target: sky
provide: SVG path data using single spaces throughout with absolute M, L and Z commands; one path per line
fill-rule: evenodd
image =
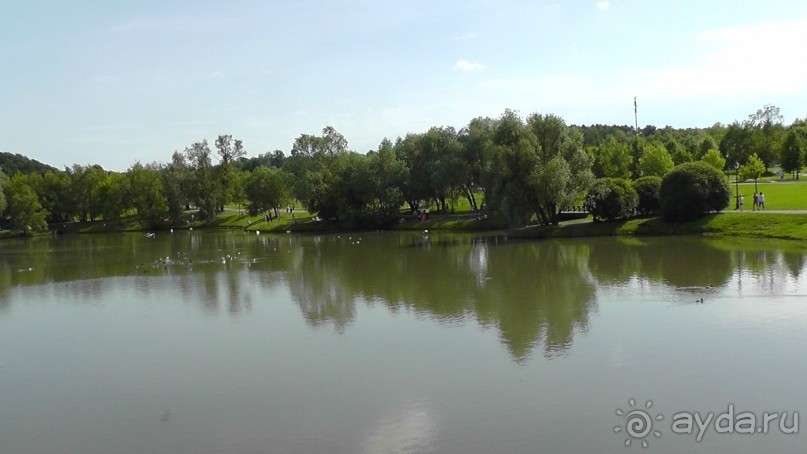
M 382 139 L 423 132 L 434 126 L 464 127 L 476 116 L 496 118 L 508 107 L 525 116 L 535 112 L 558 114 L 570 124 L 634 124 L 633 99 L 637 97 L 639 126 L 704 127 L 741 120 L 768 103 L 779 107 L 786 123 L 807 116 L 807 1 L 735 0 L 731 2 L 704 0 L 496 0 L 273 0 L 185 1 L 0 0 L 0 151 L 19 153 L 60 168 L 72 164 L 99 164 L 110 170 L 124 170 L 136 162 L 168 162 L 172 153 L 205 138 L 211 145 L 221 133 L 243 140 L 249 157 L 279 149 L 288 154 L 296 136 L 319 133 L 329 124 L 346 137 L 351 150 L 362 152 L 377 148 Z

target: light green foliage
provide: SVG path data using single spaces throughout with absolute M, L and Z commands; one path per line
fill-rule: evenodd
M 281 206 L 288 200 L 288 193 L 282 172 L 277 169 L 260 166 L 247 176 L 244 183 L 244 190 L 248 204 L 249 214 L 254 215 Z
M 74 211 L 81 221 L 94 220 L 100 213 L 98 202 L 94 195 L 94 190 L 96 186 L 105 176 L 104 170 L 99 166 L 95 165 L 83 167 L 76 164 L 69 170 L 71 182 L 70 189 L 70 193 L 72 194 Z
M 644 148 L 643 154 L 639 161 L 639 169 L 642 176 L 657 176 L 662 177 L 674 167 L 674 162 L 666 148 L 657 144 L 647 144 Z
M 648 144 L 644 138 L 640 136 L 634 136 L 630 143 L 630 152 L 632 157 L 631 174 L 634 179 L 642 176 L 640 165 L 641 159 L 644 155 L 644 151 Z
M 100 214 L 105 221 L 114 221 L 119 219 L 122 213 L 130 207 L 130 201 L 132 198 L 130 181 L 125 174 L 110 172 L 95 188 L 95 197 L 99 202 Z
M 17 174 L 13 175 L 6 188 L 8 207 L 8 214 L 13 224 L 17 227 L 22 229 L 26 232 L 43 230 L 47 229 L 46 218 L 46 213 L 40 204 L 36 193 L 29 183 L 29 178 L 22 174 Z
M 630 148 L 627 143 L 619 140 L 614 136 L 611 136 L 595 150 L 594 157 L 593 171 L 594 175 L 600 178 L 630 178 L 633 166 L 633 157 Z
M 7 202 L 5 194 L 5 189 L 8 183 L 8 177 L 0 169 L 0 218 L 2 217 L 5 210 L 7 206 Z
M 739 175 L 741 180 L 754 179 L 755 184 L 765 171 L 765 166 L 761 160 L 757 156 L 755 152 L 748 159 L 747 163 L 739 167 Z
M 70 220 L 75 213 L 74 202 L 71 191 L 71 181 L 69 173 L 58 171 L 48 171 L 44 173 L 41 181 L 38 186 L 38 196 L 43 207 L 49 214 L 48 219 L 52 222 L 62 222 Z
M 713 148 L 709 150 L 703 155 L 702 160 L 703 161 L 719 170 L 724 170 L 726 163 L 725 157 L 721 156 L 719 151 Z
M 163 194 L 163 188 L 162 179 L 157 165 L 143 166 L 138 162 L 128 170 L 127 175 L 131 189 L 131 201 L 132 207 L 136 209 L 138 217 L 143 225 L 147 227 L 155 227 L 161 225 L 162 219 L 166 216 L 167 212 L 166 200 Z

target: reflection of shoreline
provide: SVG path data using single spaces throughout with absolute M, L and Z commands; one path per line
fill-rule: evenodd
M 272 291 L 287 290 L 309 326 L 331 326 L 343 333 L 353 322 L 361 304 L 384 304 L 393 314 L 402 308 L 435 321 L 450 323 L 474 319 L 483 327 L 494 327 L 513 358 L 518 361 L 528 358 L 537 347 L 547 356 L 563 355 L 570 347 L 576 333 L 588 330 L 590 310 L 594 307 L 598 285 L 623 286 L 632 281 L 659 283 L 681 289 L 722 289 L 737 277 L 756 280 L 755 285 L 775 291 L 787 275 L 797 279 L 805 267 L 805 252 L 766 249 L 761 241 L 750 242 L 748 252 L 738 242 L 692 238 L 588 239 L 509 242 L 498 236 L 476 237 L 449 234 L 369 233 L 359 235 L 292 236 L 251 235 L 239 232 L 193 234 L 186 232 L 147 241 L 140 235 L 95 235 L 21 242 L 0 254 L 0 312 L 24 293 L 67 291 L 74 302 L 96 298 L 105 278 L 135 278 L 134 284 L 143 299 L 161 298 L 160 290 L 179 290 L 183 300 L 212 313 L 245 313 Z

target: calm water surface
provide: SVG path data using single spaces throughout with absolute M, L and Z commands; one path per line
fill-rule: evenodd
M 310 237 L 257 235 L 238 232 L 179 232 L 148 239 L 139 234 L 90 235 L 3 241 L 0 245 L 0 453 L 442 453 L 805 452 L 807 433 L 783 434 L 775 421 L 766 433 L 728 435 L 707 427 L 702 439 L 672 431 L 674 415 L 700 413 L 749 412 L 762 420 L 762 412 L 789 412 L 785 430 L 795 425 L 792 412 L 807 411 L 807 296 L 804 245 L 761 240 L 617 239 L 516 242 L 493 236 L 375 233 Z M 649 432 L 630 427 L 624 416 L 635 409 L 654 417 Z

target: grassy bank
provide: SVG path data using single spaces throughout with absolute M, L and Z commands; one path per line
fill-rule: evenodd
M 598 222 L 572 223 L 555 227 L 530 227 L 507 231 L 510 238 L 549 238 L 611 236 L 643 236 L 694 235 L 733 236 L 785 239 L 790 240 L 807 240 L 807 214 L 738 213 L 722 213 L 707 216 L 698 220 L 681 224 L 670 224 L 659 218 L 633 219 L 620 222 Z

